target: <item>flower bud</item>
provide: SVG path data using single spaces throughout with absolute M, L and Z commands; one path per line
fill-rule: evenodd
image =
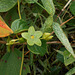
M 42 38 L 46 40 L 48 40 L 52 39 L 53 36 L 49 36 L 52 34 L 48 33 L 44 33 Z

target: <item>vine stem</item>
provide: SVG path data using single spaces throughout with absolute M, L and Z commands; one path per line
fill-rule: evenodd
M 22 70 L 24 58 L 24 44 L 23 46 L 22 55 L 22 59 L 20 71 L 20 75 L 22 74 Z
M 18 8 L 19 18 L 21 19 L 20 7 L 20 5 L 19 0 L 17 0 L 18 4 Z
M 58 18 L 66 8 L 70 3 L 72 0 L 69 0 L 66 4 L 58 15 L 55 21 L 57 21 Z

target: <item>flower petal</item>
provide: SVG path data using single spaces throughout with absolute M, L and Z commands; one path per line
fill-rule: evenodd
M 32 26 L 28 29 L 28 33 L 31 35 L 34 35 L 35 31 L 34 27 Z
M 35 41 L 34 39 L 34 43 L 39 46 L 41 46 L 41 44 L 42 44 L 40 39 L 36 39 Z
M 31 46 L 34 45 L 34 41 L 30 39 L 27 39 L 27 43 Z
M 34 33 L 35 38 L 40 38 L 41 37 L 43 33 L 40 31 L 35 31 L 35 35 Z
M 29 34 L 26 32 L 25 32 L 21 34 L 23 38 L 28 39 L 29 38 Z

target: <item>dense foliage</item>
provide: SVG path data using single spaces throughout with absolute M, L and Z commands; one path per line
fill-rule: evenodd
M 73 0 L 51 0 L 0 0 L 0 15 L 4 20 L 9 27 L 13 30 L 13 34 L 10 35 L 6 37 L 1 37 L 0 40 L 0 75 L 70 75 L 75 74 L 75 55 L 74 51 L 75 47 L 75 1 Z M 1 35 L 2 33 L 0 29 L 0 31 Z M 1 18 L 0 21 L 2 20 Z M 0 28 L 1 30 L 1 26 Z

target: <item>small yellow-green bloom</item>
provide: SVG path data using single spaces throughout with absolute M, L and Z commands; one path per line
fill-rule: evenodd
M 40 37 L 42 36 L 42 32 L 40 31 L 35 31 L 34 27 L 32 25 L 28 30 L 28 32 L 25 32 L 21 34 L 23 38 L 25 38 L 26 39 L 28 44 L 32 46 L 32 45 L 37 44 L 35 45 L 41 46 L 42 43 L 41 42 Z

